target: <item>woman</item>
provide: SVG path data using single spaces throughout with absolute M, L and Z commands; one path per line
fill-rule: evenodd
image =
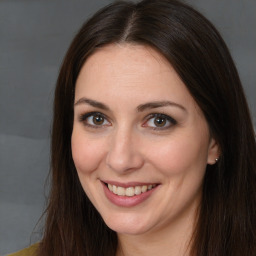
M 115 2 L 96 13 L 81 29 L 70 46 L 60 71 L 55 94 L 53 131 L 52 136 L 52 189 L 50 193 L 45 230 L 42 240 L 33 255 L 118 255 L 189 255 L 204 256 L 223 255 L 227 256 L 256 255 L 256 150 L 254 132 L 249 112 L 239 77 L 227 47 L 213 25 L 194 9 L 176 0 L 149 0 L 137 3 Z

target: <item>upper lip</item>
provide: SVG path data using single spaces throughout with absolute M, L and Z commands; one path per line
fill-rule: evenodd
M 114 185 L 119 187 L 123 187 L 125 188 L 138 186 L 149 185 L 157 185 L 160 183 L 152 182 L 124 182 L 126 183 L 122 182 L 114 181 L 106 180 L 102 180 L 103 183 L 108 184 Z

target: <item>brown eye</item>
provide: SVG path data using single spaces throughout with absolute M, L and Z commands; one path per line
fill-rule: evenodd
M 171 117 L 167 115 L 159 113 L 154 113 L 156 114 L 151 114 L 149 115 L 147 120 L 143 125 L 143 127 L 149 127 L 156 130 L 162 130 L 170 128 L 177 124 L 177 121 L 175 120 Z
M 161 117 L 157 117 L 154 119 L 154 123 L 156 127 L 164 127 L 165 126 L 167 121 L 166 118 Z
M 80 123 L 81 121 L 84 125 L 96 128 L 99 128 L 107 126 L 111 126 L 111 122 L 109 122 L 105 115 L 99 112 L 92 112 L 84 114 L 83 114 L 79 117 Z
M 102 125 L 104 122 L 104 117 L 100 115 L 94 115 L 93 118 L 93 123 L 96 125 Z

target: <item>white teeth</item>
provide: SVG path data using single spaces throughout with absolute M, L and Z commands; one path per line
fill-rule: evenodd
M 113 186 L 110 184 L 108 184 L 108 187 L 110 191 L 113 191 Z
M 141 186 L 136 186 L 135 189 L 135 194 L 137 195 L 141 194 L 142 190 L 141 192 Z
M 121 187 L 117 187 L 117 195 L 122 196 L 126 195 L 125 194 L 125 188 Z
M 134 196 L 134 189 L 135 191 L 134 187 L 128 187 L 130 188 L 126 188 L 125 193 L 126 196 Z
M 147 186 L 145 185 L 143 186 L 142 187 L 142 193 L 143 193 L 147 191 Z
M 109 189 L 109 190 L 113 192 L 115 194 L 121 196 L 126 196 L 130 197 L 136 195 L 141 195 L 139 194 L 144 193 L 149 190 L 150 190 L 155 187 L 156 187 L 156 184 L 152 185 L 147 185 L 131 187 L 126 188 L 113 185 L 109 184 L 107 185 Z

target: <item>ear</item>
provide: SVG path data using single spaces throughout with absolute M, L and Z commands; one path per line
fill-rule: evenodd
M 214 138 L 211 138 L 209 143 L 208 154 L 207 163 L 211 165 L 213 165 L 218 161 L 220 154 L 220 149 L 219 145 Z

